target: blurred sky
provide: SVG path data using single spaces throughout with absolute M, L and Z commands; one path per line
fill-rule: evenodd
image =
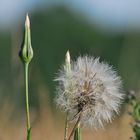
M 36 5 L 37 4 L 39 3 L 39 0 L 0 0 L 0 27 L 2 28 L 6 28 L 13 25 L 16 21 L 16 23 L 19 22 L 19 18 L 21 17 L 31 9 L 33 9 Z
M 69 0 L 69 4 L 74 10 L 79 12 L 88 17 L 88 18 L 91 21 L 106 27 L 115 29 L 116 30 L 131 29 L 136 29 L 140 27 L 140 1 L 138 0 L 75 0 Z
M 65 0 L 67 1 L 61 0 L 13 0 L 15 1 L 9 0 L 0 0 L 0 22 L 1 28 L 6 28 L 13 25 L 15 22 L 19 22 L 19 19 L 25 15 L 25 13 L 32 11 L 40 10 L 40 8 L 48 8 L 50 5 L 53 6 L 57 4 L 62 5 L 64 5 L 77 15 L 80 16 L 78 15 L 84 16 L 86 20 L 93 24 L 97 25 L 101 28 L 105 28 L 117 31 L 133 30 L 137 30 L 140 29 L 140 1 L 138 0 Z

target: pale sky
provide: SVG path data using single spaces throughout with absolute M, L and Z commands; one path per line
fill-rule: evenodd
M 0 0 L 0 23 L 1 27 L 6 26 L 12 25 L 12 23 L 17 22 L 18 22 L 19 18 L 23 17 L 27 11 L 34 9 L 34 10 L 38 10 L 38 4 L 43 5 L 43 7 L 46 3 L 46 9 L 51 3 L 52 5 L 57 4 L 62 4 L 66 6 L 73 12 L 78 16 L 80 15 L 84 16 L 86 20 L 93 24 L 105 27 L 114 29 L 115 30 L 129 29 L 140 29 L 140 0 L 12 0 Z

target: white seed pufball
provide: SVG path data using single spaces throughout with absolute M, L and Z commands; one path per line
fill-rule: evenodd
M 119 111 L 120 106 L 122 102 L 124 95 L 122 92 L 122 83 L 119 76 L 117 76 L 116 72 L 108 64 L 103 62 L 99 63 L 99 58 L 95 58 L 97 59 L 90 57 L 87 56 L 83 57 L 79 57 L 76 62 L 71 63 L 71 71 L 67 77 L 67 72 L 64 64 L 64 68 L 61 69 L 56 79 L 59 83 L 58 87 L 57 88 L 57 95 L 56 99 L 57 105 L 65 111 L 67 112 L 68 110 L 70 120 L 76 121 L 81 113 L 81 119 L 80 121 L 81 125 L 88 127 L 100 128 L 104 126 L 104 124 L 110 122 L 113 118 Z

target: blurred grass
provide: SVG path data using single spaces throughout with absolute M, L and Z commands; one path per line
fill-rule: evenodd
M 40 107 L 39 105 L 40 112 L 38 113 L 34 110 L 31 111 L 32 129 L 32 139 L 35 140 L 47 140 L 45 139 L 53 140 L 58 139 L 56 140 L 61 140 L 63 139 L 64 129 L 64 114 L 57 114 L 55 117 L 48 103 L 46 94 L 40 94 L 39 98 L 40 102 Z M 131 118 L 125 113 L 125 114 L 121 116 L 122 117 L 115 120 L 117 121 L 113 121 L 113 123 L 107 126 L 105 130 L 82 129 L 82 139 L 95 140 L 93 139 L 104 140 L 129 140 L 130 136 L 133 136 L 132 131 L 130 127 Z M 17 119 L 17 115 L 13 121 L 10 117 L 13 111 L 14 107 L 12 106 L 11 105 L 9 101 L 1 108 L 0 118 L 1 122 L 0 127 L 0 139 L 3 140 L 11 140 L 11 138 L 15 140 L 22 140 L 26 139 L 26 128 L 25 124 L 26 124 L 24 115 L 22 116 L 15 121 L 15 119 Z M 43 86 L 41 91 L 45 90 L 45 86 L 44 89 L 43 90 Z M 70 128 L 71 130 L 72 128 L 72 123 Z

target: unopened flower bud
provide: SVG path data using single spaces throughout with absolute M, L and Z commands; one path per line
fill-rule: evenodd
M 65 68 L 67 73 L 70 73 L 71 70 L 70 57 L 69 49 L 66 53 L 65 60 Z
M 20 53 L 20 57 L 23 62 L 25 63 L 29 63 L 33 57 L 33 50 L 31 44 L 31 40 L 30 25 L 30 21 L 27 13 L 25 24 L 25 30 L 23 43 L 21 47 Z
M 69 50 L 66 52 L 65 63 L 70 64 L 70 55 Z

